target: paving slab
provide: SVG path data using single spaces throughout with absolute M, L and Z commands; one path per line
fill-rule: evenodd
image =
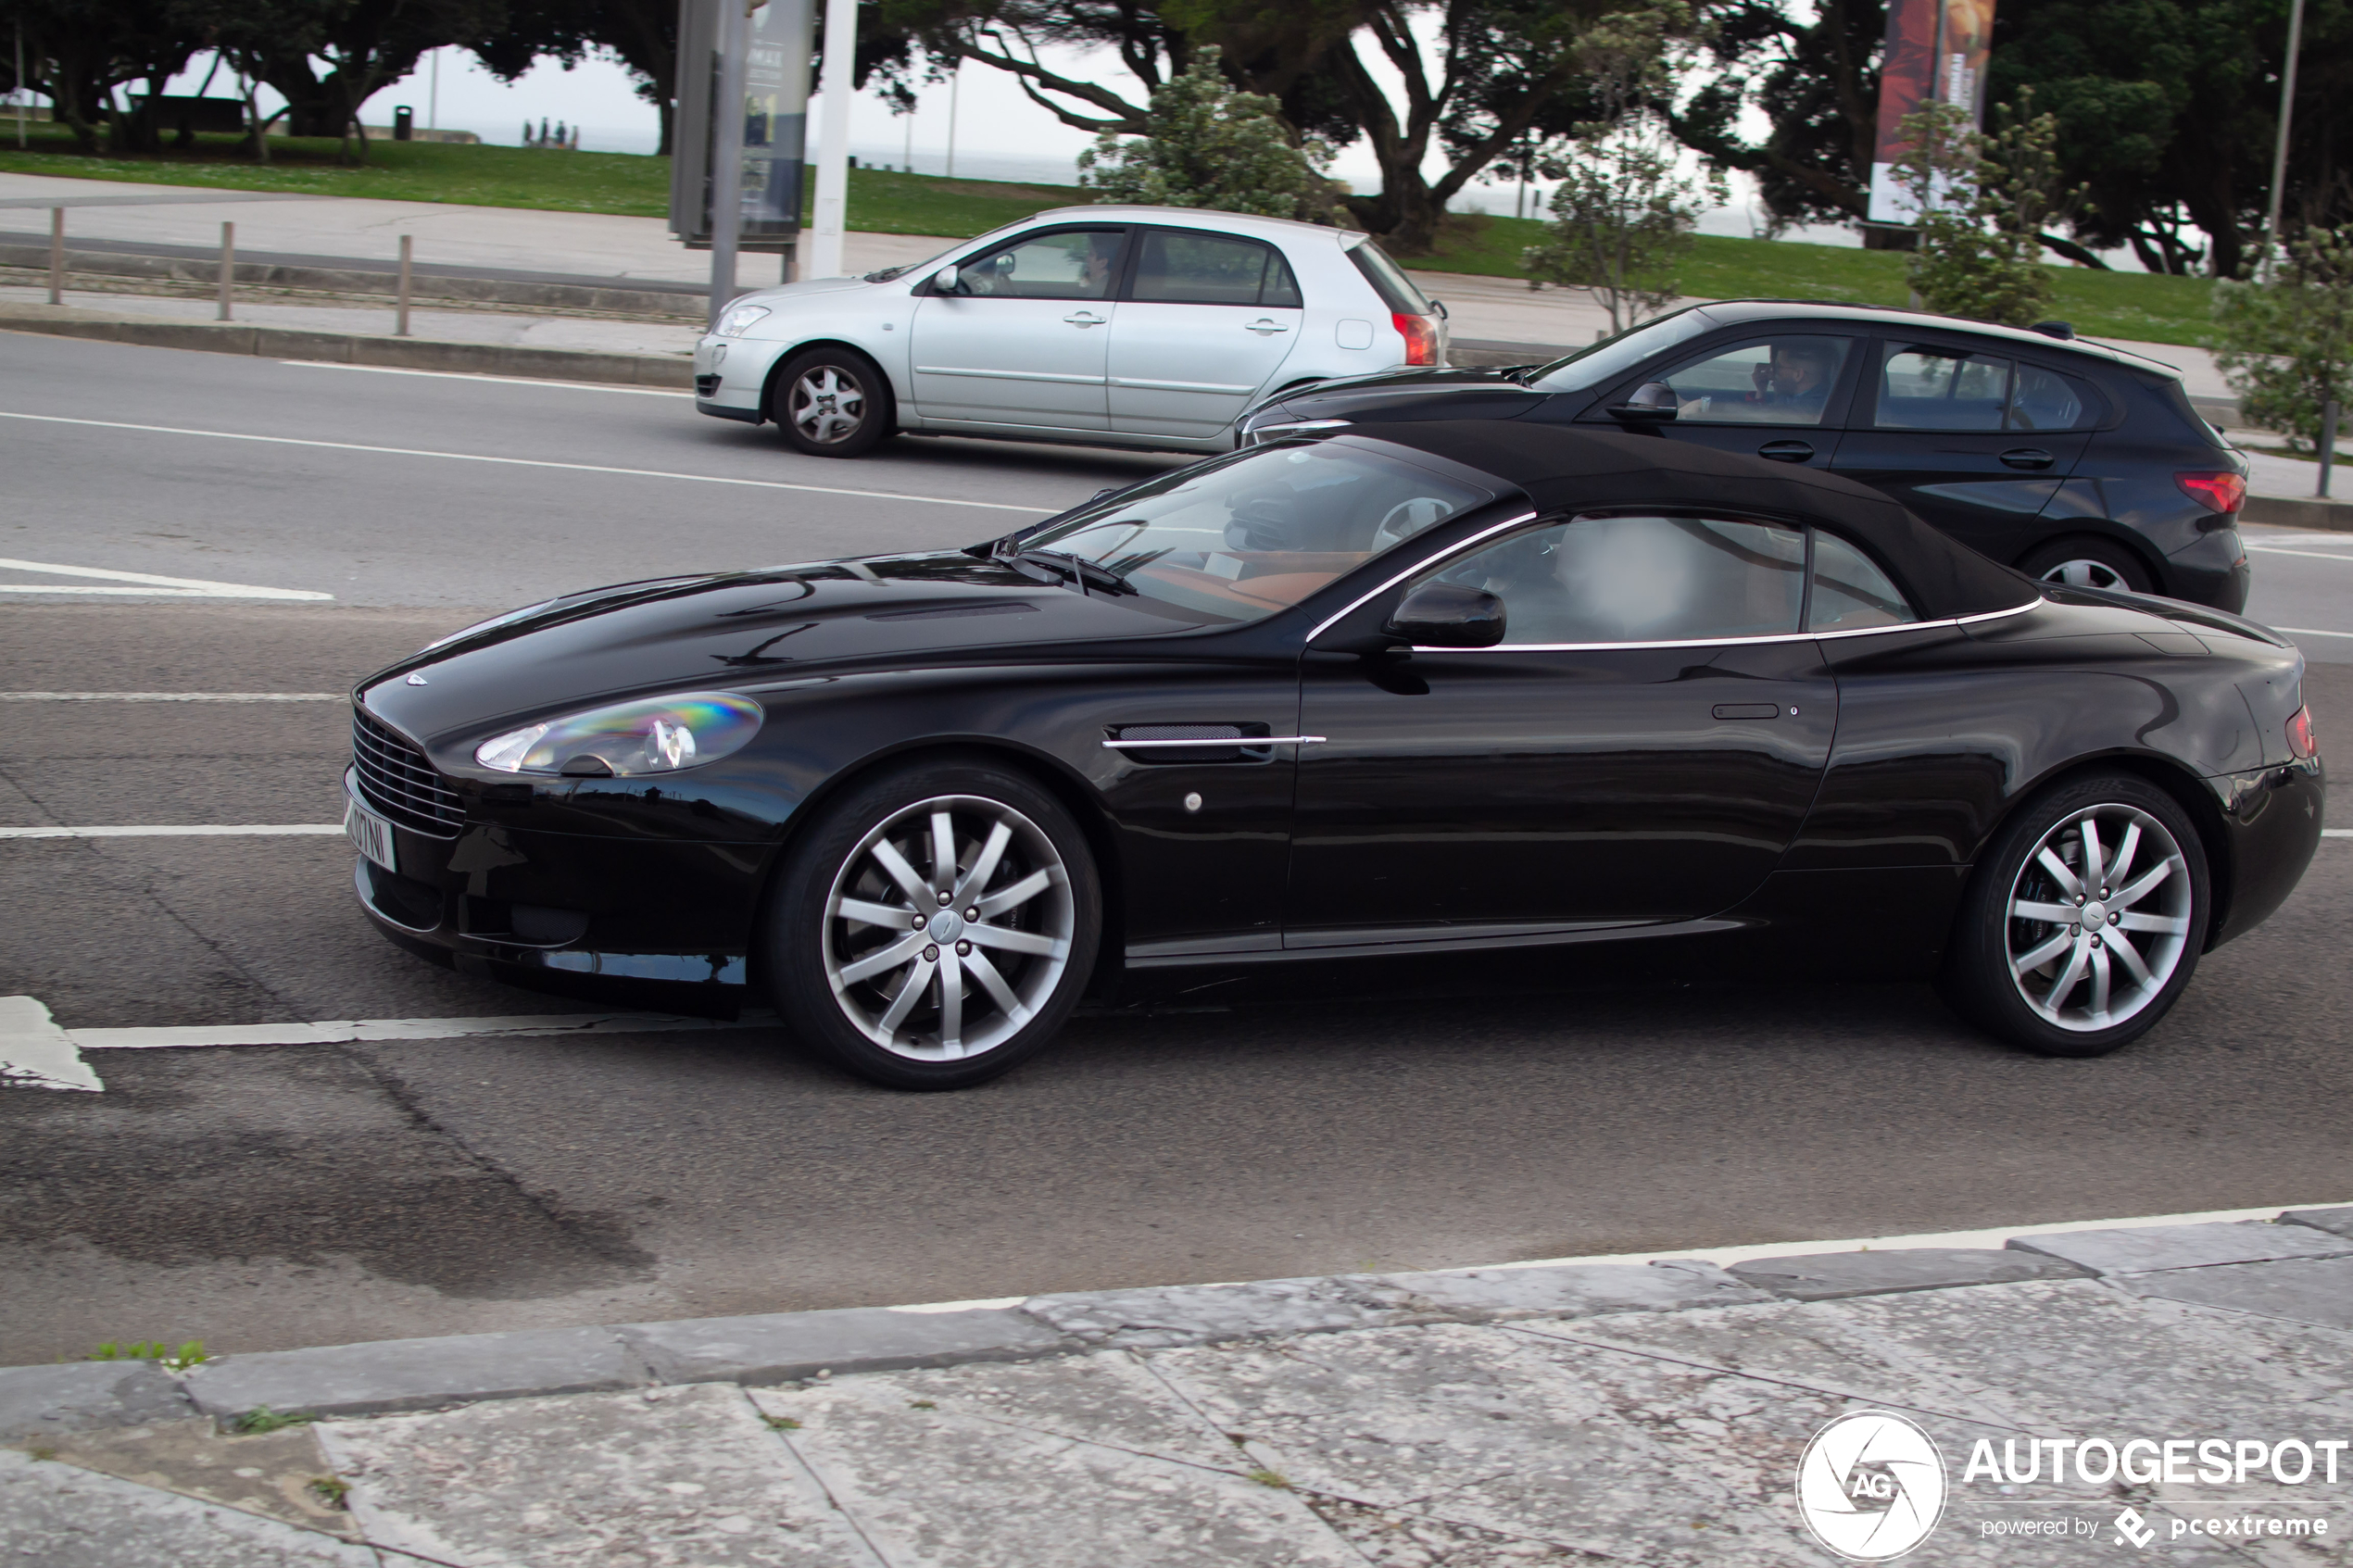
M 371 1549 L 322 1534 L 106 1475 L 75 1465 L 0 1450 L 0 1552 L 10 1568 L 382 1568 L 383 1560 Z
M 807 1377 L 823 1371 L 886 1370 L 1045 1354 L 1075 1348 L 1076 1342 L 1016 1310 L 992 1309 L 937 1312 L 878 1309 L 848 1309 L 623 1325 L 618 1332 L 661 1382 L 675 1384 L 721 1380 L 757 1385 Z
M 2328 1327 L 2353 1330 L 2353 1256 L 2330 1259 L 2293 1260 L 2128 1275 L 2117 1281 L 2120 1287 L 2141 1296 L 2157 1297 Z
M 2353 1239 L 2353 1206 L 2285 1211 L 2281 1216 L 2282 1222 L 2319 1228 L 2336 1236 Z
M 1152 1568 L 1362 1568 L 1362 1561 L 1297 1497 L 1239 1463 L 1214 1468 L 984 1420 L 941 1401 L 911 1402 L 900 1379 L 884 1376 L 836 1380 L 820 1386 L 758 1391 L 753 1397 L 765 1414 L 799 1424 L 783 1438 L 803 1457 L 893 1568 L 1094 1568 L 1106 1564 L 1149 1564 Z M 1171 1423 L 1189 1424 L 1180 1409 L 1171 1409 Z
M 351 1515 L 321 1484 L 333 1471 L 310 1425 L 299 1424 L 254 1435 L 225 1434 L 211 1419 L 196 1418 L 126 1428 L 83 1431 L 42 1440 L 41 1449 L 59 1461 L 304 1528 L 347 1536 L 357 1531 Z
M 186 1379 L 190 1394 L 204 1413 L 228 1418 L 262 1407 L 283 1413 L 356 1414 L 423 1409 L 468 1400 L 628 1388 L 649 1381 L 642 1363 L 612 1329 L 578 1328 L 400 1340 L 222 1358 L 199 1368 Z
M 1377 1276 L 1335 1276 L 1265 1281 L 1244 1284 L 1076 1293 L 1030 1298 L 1022 1309 L 1063 1334 L 1090 1344 L 1141 1349 L 1251 1336 L 1321 1333 L 1408 1321 L 1414 1315 L 1399 1293 L 1386 1289 Z
M 1453 1316 L 1499 1320 L 1533 1316 L 1581 1317 L 1642 1310 L 1668 1311 L 1765 1300 L 1765 1294 L 1713 1265 L 1693 1261 L 1642 1264 L 1591 1264 L 1378 1275 L 1380 1286 L 1404 1293 L 1412 1309 Z
M 1821 1254 L 1736 1263 L 1728 1271 L 1741 1282 L 1779 1297 L 1800 1300 L 1819 1300 L 1863 1295 L 2017 1282 L 2029 1279 L 2085 1277 L 2087 1271 L 2060 1258 L 2041 1257 L 2013 1249 L 1919 1248 Z
M 506 1401 L 438 1413 L 324 1424 L 320 1436 L 337 1471 L 352 1484 L 347 1502 L 371 1542 L 447 1562 L 477 1565 L 592 1564 L 613 1568 L 880 1568 L 860 1535 L 736 1388 L 702 1384 L 686 1388 Z
M 2353 1255 L 2353 1238 L 2309 1227 L 2255 1221 L 2069 1232 L 2016 1238 L 2007 1243 L 2009 1248 L 2056 1257 L 2104 1274 L 2198 1267 L 2286 1259 Z
M 0 1369 L 0 1439 L 24 1439 L 95 1427 L 113 1427 L 192 1416 L 195 1409 L 179 1385 L 151 1361 L 93 1361 Z

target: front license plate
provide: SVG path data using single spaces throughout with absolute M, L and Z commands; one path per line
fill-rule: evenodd
M 364 805 L 354 796 L 347 794 L 344 825 L 346 833 L 360 854 L 387 872 L 398 872 L 392 824 Z

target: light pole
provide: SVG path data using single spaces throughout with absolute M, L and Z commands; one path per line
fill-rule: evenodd
M 2268 278 L 2273 266 L 2272 255 L 2277 242 L 2291 130 L 2294 94 L 2297 71 L 2304 0 L 2292 0 L 2271 191 L 2263 238 L 2262 269 Z
M 711 182 L 711 262 L 708 324 L 714 330 L 734 295 L 741 220 L 749 5 L 744 0 L 720 0 L 720 65 L 713 107 Z
M 819 139 L 813 232 L 806 277 L 822 278 L 843 276 L 846 221 L 848 137 L 852 96 L 857 0 L 828 0 L 823 26 L 822 75 L 823 110 Z

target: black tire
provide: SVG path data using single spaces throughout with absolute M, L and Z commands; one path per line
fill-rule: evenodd
M 762 947 L 774 1000 L 789 1029 L 858 1074 L 890 1087 L 925 1090 L 963 1088 L 1000 1075 L 1045 1046 L 1061 1028 L 1089 981 L 1102 924 L 1100 883 L 1084 834 L 1054 797 L 1026 777 L 983 758 L 942 756 L 892 767 L 856 784 L 821 811 L 798 840 L 772 892 Z M 942 909 L 935 837 L 938 815 L 948 816 L 957 900 Z M 1005 841 L 989 856 L 1000 825 Z
M 788 361 L 773 382 L 769 414 L 787 445 L 799 452 L 824 457 L 850 458 L 863 455 L 892 431 L 895 414 L 888 380 L 873 361 L 851 349 L 820 347 L 803 351 Z
M 2061 781 L 2021 806 L 1999 832 L 1978 866 L 1957 912 L 1939 989 L 1956 1011 L 2005 1040 L 2040 1054 L 2059 1057 L 2105 1056 L 2141 1036 L 2165 1015 L 2188 984 L 2206 937 L 2211 909 L 2210 876 L 2201 840 L 2187 812 L 2170 794 L 2137 774 L 2099 773 Z M 2095 848 L 2113 880 L 2067 888 L 2038 852 L 2048 847 L 2070 876 L 2081 872 Z M 2044 952 L 2052 956 L 2021 971 L 2013 966 Z M 2124 902 L 2124 896 L 2145 881 L 2150 884 Z M 2088 843 L 2082 825 L 2088 817 L 2094 829 Z
M 2126 546 L 2102 538 L 2081 535 L 2047 542 L 2020 559 L 2017 569 L 2038 580 L 2069 586 L 2086 586 L 2149 595 L 2159 591 L 2146 564 Z

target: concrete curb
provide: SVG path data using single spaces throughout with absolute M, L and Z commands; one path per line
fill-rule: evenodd
M 119 316 L 78 307 L 0 303 L 0 329 L 154 346 L 335 363 L 686 389 L 692 385 L 692 363 L 686 358 L 629 355 L 263 327 L 233 322 L 179 321 L 151 317 Z
M 175 1377 L 152 1363 L 89 1362 L 0 1369 L 0 1440 L 206 1415 L 227 1421 L 264 1406 L 282 1413 L 358 1416 L 526 1397 L 717 1382 L 760 1386 L 823 1376 L 1430 1323 L 1474 1323 L 1690 1311 L 2064 1279 L 2099 1279 L 2132 1293 L 2258 1313 L 2273 1302 L 2311 1322 L 2353 1311 L 2353 1207 L 2284 1211 L 2274 1219 L 2045 1233 L 2014 1239 L 2004 1248 L 1924 1247 L 1755 1258 L 1725 1269 L 1699 1260 L 1572 1263 L 1414 1273 L 1351 1275 L 1063 1294 L 1008 1303 L 838 1310 L 379 1342 L 223 1357 Z
M 2239 515 L 2244 522 L 2335 532 L 2353 532 L 2353 503 L 2313 497 L 2296 498 L 2271 495 L 2249 495 L 2245 498 Z

